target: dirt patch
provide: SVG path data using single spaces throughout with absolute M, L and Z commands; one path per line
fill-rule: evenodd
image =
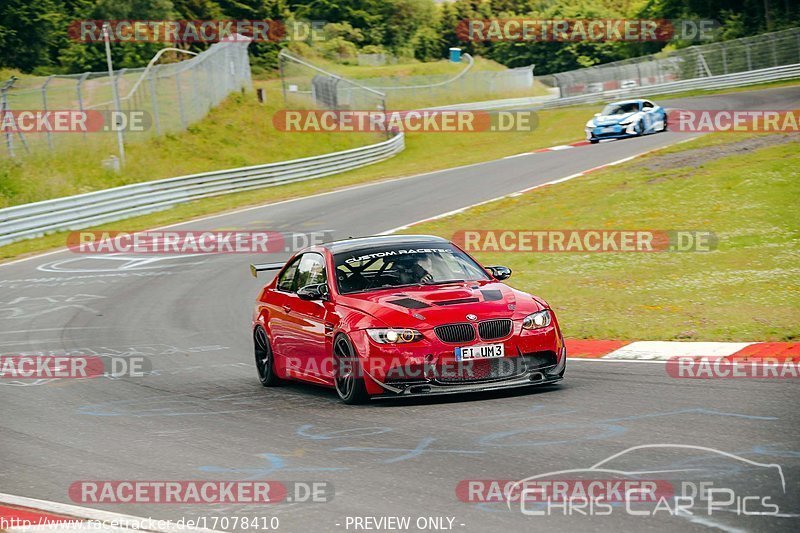
M 685 167 L 696 168 L 706 163 L 729 156 L 753 151 L 761 148 L 800 141 L 800 134 L 779 134 L 751 137 L 738 141 L 723 144 L 692 149 L 650 157 L 635 167 L 647 169 L 649 171 L 662 171 Z M 655 183 L 664 181 L 667 177 L 659 177 L 648 181 L 648 183 Z

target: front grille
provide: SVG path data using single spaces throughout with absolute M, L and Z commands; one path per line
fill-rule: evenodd
M 449 324 L 435 327 L 434 330 L 437 336 L 441 341 L 449 343 L 461 343 L 473 341 L 475 338 L 475 330 L 472 324 L 468 323 L 457 323 L 455 324 Z
M 513 358 L 483 359 L 458 363 L 455 367 L 443 369 L 437 379 L 438 382 L 445 384 L 454 384 L 508 379 L 521 374 L 526 370 L 525 363 L 517 357 Z
M 484 320 L 478 324 L 478 331 L 482 340 L 494 340 L 503 338 L 509 335 L 512 329 L 512 321 L 509 319 Z

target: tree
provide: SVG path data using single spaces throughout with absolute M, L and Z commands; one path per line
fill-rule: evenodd
M 0 5 L 0 66 L 19 69 L 24 72 L 32 72 L 35 68 L 51 66 L 55 63 L 55 44 L 64 40 L 67 24 L 64 15 L 59 14 L 63 11 L 63 5 L 57 0 L 40 0 L 33 2 L 26 0 L 4 0 Z

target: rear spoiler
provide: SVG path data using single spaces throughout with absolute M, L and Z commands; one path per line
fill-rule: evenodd
M 282 268 L 286 263 L 281 262 L 279 263 L 250 264 L 250 269 L 252 276 L 257 278 L 258 272 L 273 270 L 278 270 Z

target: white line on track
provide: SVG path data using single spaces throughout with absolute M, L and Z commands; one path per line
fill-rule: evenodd
M 595 170 L 620 164 L 642 156 L 652 152 L 666 148 L 673 145 L 668 145 L 648 150 L 625 158 L 564 177 L 556 179 L 517 191 L 493 198 L 447 212 L 423 219 L 378 233 L 378 235 L 389 235 L 402 230 L 408 229 L 413 226 L 451 216 L 482 205 L 502 200 L 509 197 L 514 197 L 548 185 L 552 185 L 567 181 L 584 175 Z
M 247 212 L 253 210 L 296 202 L 360 189 L 390 183 L 418 178 L 429 175 L 496 163 L 499 159 L 487 161 L 453 167 L 416 174 L 355 185 L 305 196 L 261 204 L 199 217 L 176 223 L 139 231 L 155 231 L 182 226 L 221 217 Z M 0 268 L 39 258 L 66 252 L 70 250 L 66 247 L 57 250 L 41 253 L 18 259 L 0 263 Z M 533 155 L 529 153 L 521 155 Z
M 492 160 L 405 176 L 351 186 L 306 196 L 277 201 L 199 217 L 185 221 L 140 231 L 156 231 L 185 225 L 264 208 L 336 194 L 389 183 L 413 179 L 429 175 L 496 163 L 504 158 Z M 653 149 L 595 168 L 528 188 L 517 192 L 524 193 L 542 186 L 556 184 L 582 175 L 587 172 L 606 166 L 616 165 L 640 156 L 697 138 L 693 137 Z M 0 262 L 0 268 L 69 251 L 67 247 L 60 249 L 33 255 L 5 262 Z M 503 198 L 508 195 L 503 196 L 461 208 L 452 212 L 437 216 L 439 218 Z M 426 221 L 426 219 L 384 232 L 378 234 L 380 235 L 389 234 Z M 539 152 L 530 152 L 507 157 L 532 156 Z

